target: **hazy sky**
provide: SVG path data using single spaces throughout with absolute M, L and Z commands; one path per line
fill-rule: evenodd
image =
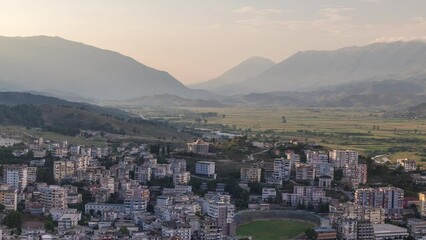
M 132 57 L 149 66 L 169 72 L 179 80 L 186 84 L 204 81 L 217 76 L 227 69 L 252 56 L 263 56 L 279 62 L 297 51 L 315 49 L 333 49 L 353 45 L 363 45 L 377 41 L 426 39 L 426 0 L 239 0 L 114 0 L 26 0 L 0 0 L 0 36 L 25 36 L 42 35 L 57 36 L 116 51 Z

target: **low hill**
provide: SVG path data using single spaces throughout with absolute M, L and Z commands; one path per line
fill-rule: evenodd
M 167 107 L 222 107 L 227 106 L 215 100 L 191 99 L 184 98 L 174 95 L 167 94 L 165 95 L 157 95 L 153 96 L 141 97 L 124 101 L 118 102 L 120 103 L 128 105 L 150 106 Z
M 125 134 L 157 139 L 158 137 L 175 138 L 191 138 L 191 136 L 181 133 L 166 124 L 141 119 L 123 111 L 110 108 L 105 108 L 93 105 L 82 103 L 75 103 L 55 98 L 25 93 L 18 93 L 9 92 L 5 93 L 0 93 L 0 124 L 5 125 L 16 125 L 30 127 L 37 127 L 67 135 L 73 135 L 77 134 L 82 130 L 87 130 L 102 131 L 112 133 Z

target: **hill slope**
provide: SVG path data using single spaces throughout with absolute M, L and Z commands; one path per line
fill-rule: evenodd
M 125 99 L 136 97 L 170 93 L 190 97 L 194 95 L 205 96 L 206 93 L 189 89 L 166 72 L 157 70 L 144 65 L 131 58 L 112 51 L 105 50 L 56 37 L 37 36 L 39 37 L 0 37 L 0 85 L 11 91 L 33 91 L 53 93 L 57 91 L 71 92 L 85 97 L 103 99 Z
M 260 57 L 253 57 L 246 60 L 234 67 L 228 70 L 220 76 L 216 78 L 197 84 L 191 86 L 192 88 L 210 90 L 214 90 L 219 88 L 225 85 L 229 84 L 242 82 L 250 78 L 256 77 L 259 74 L 270 68 L 276 64 L 268 59 Z M 220 90 L 215 91 L 220 93 Z
M 31 127 L 40 127 L 52 131 L 64 134 L 71 135 L 78 134 L 80 130 L 94 130 L 115 133 L 126 133 L 132 135 L 153 138 L 163 137 L 170 138 L 174 137 L 177 138 L 187 137 L 185 133 L 180 133 L 166 124 L 143 120 L 135 117 L 127 112 L 115 109 L 101 107 L 84 103 L 75 103 L 56 98 L 26 93 L 7 92 L 5 93 L 0 93 L 0 124 L 7 125 L 15 125 Z
M 300 52 L 277 64 L 259 75 L 240 83 L 229 85 L 225 87 L 228 94 L 257 92 L 284 91 L 303 91 L 312 90 L 317 88 L 339 84 L 369 81 L 376 81 L 388 79 L 394 79 L 398 80 L 422 76 L 426 75 L 426 43 L 420 42 L 396 42 L 392 43 L 378 43 L 360 47 L 351 47 L 330 51 L 312 51 Z

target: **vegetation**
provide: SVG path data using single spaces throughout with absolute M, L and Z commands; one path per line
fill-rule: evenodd
M 291 239 L 303 233 L 307 230 L 313 227 L 313 225 L 309 223 L 305 222 L 289 220 L 260 220 L 248 223 L 242 225 L 237 228 L 237 235 L 242 236 L 253 236 L 253 239 L 258 240 L 278 240 Z
M 16 211 L 12 211 L 8 214 L 7 214 L 3 220 L 3 222 L 8 228 L 16 230 L 16 232 L 19 236 L 21 234 L 22 230 L 23 219 L 23 215 L 20 212 Z

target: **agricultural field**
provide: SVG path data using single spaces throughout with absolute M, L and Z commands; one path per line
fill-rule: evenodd
M 293 239 L 298 236 L 302 234 L 307 230 L 315 226 L 310 223 L 300 221 L 290 220 L 259 220 L 251 222 L 239 226 L 237 229 L 237 236 L 253 236 L 253 240 L 282 240 Z
M 238 129 L 252 133 L 266 134 L 274 139 L 294 139 L 314 141 L 326 147 L 335 148 L 353 149 L 367 155 L 388 154 L 392 160 L 402 157 L 407 157 L 419 161 L 423 158 L 422 154 L 426 144 L 426 120 L 420 119 L 413 120 L 409 119 L 383 117 L 383 111 L 377 111 L 361 109 L 343 109 L 321 108 L 299 109 L 283 108 L 226 107 L 228 108 L 186 108 L 182 110 L 199 113 L 210 112 L 216 112 L 218 117 L 210 117 L 206 119 L 208 123 L 200 123 L 205 127 L 221 125 L 234 129 Z M 192 124 L 194 119 L 180 119 Z

